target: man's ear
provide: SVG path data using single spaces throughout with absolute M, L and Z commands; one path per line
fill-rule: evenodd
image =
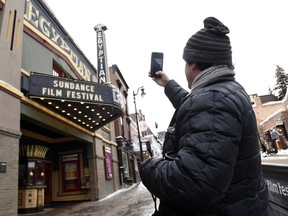
M 196 63 L 192 63 L 191 66 L 191 70 L 194 72 L 200 72 L 199 68 L 198 68 Z
M 192 74 L 195 67 L 195 64 L 193 63 L 191 64 L 187 64 L 187 67 L 190 75 L 190 72 Z

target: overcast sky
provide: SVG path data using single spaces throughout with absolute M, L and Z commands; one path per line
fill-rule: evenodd
M 164 53 L 164 71 L 172 78 L 188 90 L 184 70 L 185 63 L 182 57 L 183 49 L 189 37 L 202 28 L 204 19 L 209 16 L 214 16 L 224 23 L 230 30 L 229 35 L 232 47 L 233 62 L 235 67 L 236 78 L 244 87 L 248 94 L 254 94 L 263 95 L 268 93 L 269 86 L 272 90 L 275 85 L 275 70 L 277 64 L 288 73 L 288 33 L 287 28 L 288 14 L 285 0 L 246 0 L 242 1 L 224 0 L 172 0 L 83 0 L 79 1 L 63 0 L 44 0 L 51 10 L 75 42 L 97 69 L 96 46 L 96 33 L 93 28 L 98 24 L 105 24 L 108 29 L 105 33 L 106 37 L 108 65 L 117 64 L 129 87 L 129 112 L 134 114 L 133 91 L 137 91 L 138 87 L 145 86 L 146 97 L 136 96 L 137 108 L 142 110 L 145 115 L 148 124 L 154 131 L 166 130 L 173 112 L 173 108 L 164 94 L 164 89 L 156 85 L 148 76 L 151 52 L 156 51 Z M 155 130 L 154 122 L 158 122 L 159 128 Z

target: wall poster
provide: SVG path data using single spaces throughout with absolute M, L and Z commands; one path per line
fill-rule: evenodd
M 111 148 L 106 146 L 104 146 L 103 149 L 104 155 L 104 159 L 105 171 L 106 179 L 112 179 L 113 175 L 112 160 Z

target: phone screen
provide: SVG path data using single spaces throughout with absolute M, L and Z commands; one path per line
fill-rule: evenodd
M 162 71 L 163 69 L 163 53 L 159 53 L 153 52 L 151 56 L 151 68 L 150 73 L 151 71 L 151 77 L 156 77 L 155 73 L 158 71 Z

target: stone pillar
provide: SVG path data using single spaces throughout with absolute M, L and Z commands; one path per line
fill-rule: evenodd
M 89 154 L 88 156 L 89 160 L 89 180 L 90 190 L 91 200 L 99 200 L 98 178 L 97 162 L 96 151 L 96 137 L 94 143 L 88 146 L 88 150 Z
M 103 145 L 103 140 L 101 139 L 96 139 L 96 143 L 95 150 L 96 148 L 96 153 L 95 158 L 96 156 L 96 162 L 97 178 L 98 198 L 101 199 L 105 197 L 106 195 L 106 185 L 105 168 L 104 164 Z

